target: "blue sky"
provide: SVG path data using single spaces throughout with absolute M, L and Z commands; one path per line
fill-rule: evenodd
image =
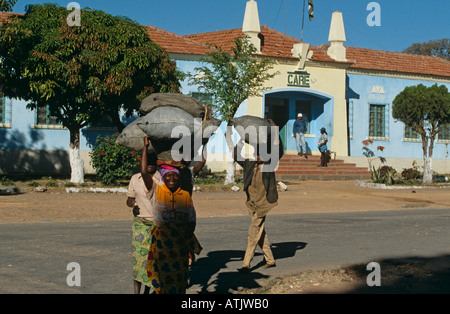
M 314 19 L 310 22 L 305 14 L 303 40 L 313 45 L 328 43 L 328 34 L 332 11 L 342 11 L 347 39 L 345 45 L 350 46 L 392 51 L 400 51 L 416 42 L 424 42 L 435 39 L 450 38 L 450 0 L 380 0 L 376 1 L 366 0 L 314 0 Z M 143 25 L 151 25 L 181 35 L 242 27 L 244 13 L 247 0 L 82 0 L 78 0 L 81 8 L 90 7 L 97 10 L 101 10 L 113 15 L 121 15 L 126 16 Z M 303 4 L 303 0 L 257 0 L 260 22 L 278 31 L 300 39 L 301 35 Z M 14 8 L 14 12 L 23 13 L 27 4 L 55 3 L 65 7 L 72 0 L 18 0 Z M 367 10 L 367 5 L 372 2 L 379 4 L 380 12 L 380 26 L 368 26 L 367 17 L 373 10 Z

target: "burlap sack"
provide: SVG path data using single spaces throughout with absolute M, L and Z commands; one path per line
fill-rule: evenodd
M 142 129 L 138 127 L 137 123 L 139 123 L 142 119 L 142 117 L 139 117 L 123 129 L 116 140 L 116 143 L 124 146 L 128 148 L 137 152 L 142 152 L 144 145 L 144 138 L 146 134 Z M 154 152 L 154 149 L 150 141 L 148 148 L 148 152 L 149 154 Z
M 168 140 L 174 138 L 180 138 L 184 136 L 189 136 L 194 134 L 194 117 L 187 112 L 177 107 L 167 106 L 169 107 L 159 107 L 146 114 L 137 124 L 139 128 L 153 140 Z
M 230 120 L 231 124 L 235 129 L 239 135 L 246 143 L 253 144 L 257 144 L 261 143 L 265 144 L 270 142 L 271 123 L 265 119 L 260 118 L 255 116 L 246 115 L 236 118 Z
M 203 119 L 207 113 L 204 106 L 196 99 L 190 96 L 182 94 L 172 93 L 155 93 L 145 98 L 141 101 L 140 110 L 144 115 L 147 114 L 156 108 L 168 106 L 177 107 L 185 111 L 195 118 L 199 118 Z

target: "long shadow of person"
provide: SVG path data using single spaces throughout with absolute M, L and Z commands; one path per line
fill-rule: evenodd
M 236 271 L 230 272 L 222 272 L 217 275 L 216 279 L 212 280 L 209 284 L 210 290 L 209 293 L 212 293 L 211 289 L 214 288 L 214 293 L 222 294 L 229 293 L 233 293 L 233 291 L 237 291 L 241 288 L 253 289 L 254 288 L 259 288 L 262 286 L 258 282 L 259 279 L 265 279 L 269 278 L 269 275 L 265 275 L 258 272 L 251 272 L 242 274 Z
M 252 272 L 243 275 L 234 270 L 230 271 L 226 271 L 229 267 L 226 265 L 230 262 L 242 260 L 246 251 L 238 250 L 225 250 L 221 251 L 214 251 L 208 252 L 207 256 L 200 258 L 191 266 L 190 279 L 190 287 L 198 285 L 200 288 L 199 293 L 227 293 L 230 289 L 235 290 L 239 288 L 255 288 L 261 286 L 257 283 L 257 279 L 268 278 L 268 276 L 253 271 L 253 270 L 262 266 L 266 263 L 263 261 L 251 268 Z M 301 242 L 284 242 L 271 245 L 275 259 L 279 259 L 291 257 L 295 255 L 297 250 L 305 249 L 307 243 Z M 255 253 L 255 257 L 261 255 L 261 253 Z
M 241 250 L 225 250 L 221 251 L 214 251 L 208 252 L 207 256 L 200 258 L 191 266 L 190 279 L 190 286 L 199 285 L 201 288 L 200 293 L 209 293 L 208 289 L 211 285 L 209 282 L 214 275 L 224 269 L 228 268 L 226 264 L 231 261 L 236 261 L 241 260 L 245 252 Z

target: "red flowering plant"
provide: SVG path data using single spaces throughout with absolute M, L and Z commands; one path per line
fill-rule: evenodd
M 385 163 L 386 161 L 385 157 L 375 155 L 374 151 L 368 147 L 374 142 L 371 140 L 365 140 L 361 142 L 364 145 L 362 149 L 363 150 L 363 154 L 368 160 L 369 165 L 369 169 L 372 173 L 371 177 L 374 182 L 387 183 L 391 184 L 394 183 L 394 176 L 396 172 L 392 167 L 388 166 L 379 167 L 376 170 L 372 163 L 375 159 L 379 159 L 381 163 Z M 385 147 L 381 146 L 377 146 L 377 151 L 384 151 Z
M 133 151 L 121 145 L 117 145 L 116 140 L 119 134 L 115 133 L 104 137 L 98 136 L 96 140 L 96 145 L 89 154 L 91 158 L 90 162 L 96 172 L 96 177 L 103 185 L 117 185 L 122 180 L 129 180 L 133 172 L 133 169 L 139 164 L 140 154 Z
M 363 140 L 362 143 L 364 146 L 362 147 L 363 153 L 364 156 L 368 158 L 369 165 L 369 169 L 372 169 L 371 164 L 373 160 L 379 158 L 382 164 L 383 163 L 387 160 L 385 158 L 380 156 L 378 157 L 376 157 L 374 152 L 368 147 L 374 142 L 371 140 Z M 381 146 L 377 146 L 377 151 L 379 151 L 383 152 L 385 148 L 386 147 Z

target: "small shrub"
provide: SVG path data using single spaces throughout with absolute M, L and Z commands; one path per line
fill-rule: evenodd
M 8 186 L 12 187 L 15 186 L 15 182 L 14 181 L 10 179 L 5 176 L 3 176 L 1 180 L 2 187 L 3 186 Z
M 390 172 L 392 176 L 396 174 L 396 170 L 390 166 L 387 166 L 387 165 L 380 168 L 380 176 L 384 178 L 387 178 L 389 174 Z
M 413 168 L 406 168 L 408 169 L 403 169 L 401 175 L 404 180 L 414 180 L 420 178 L 421 174 L 417 169 Z
M 121 145 L 117 145 L 115 142 L 119 134 L 115 133 L 114 135 L 103 137 L 99 136 L 96 141 L 97 145 L 90 153 L 91 163 L 96 172 L 97 179 L 104 185 L 113 185 L 122 180 L 129 180 L 132 174 L 132 170 L 139 164 L 140 155 Z
M 389 166 L 382 166 L 384 167 L 379 167 L 376 170 L 374 166 L 373 169 L 371 177 L 373 182 L 376 183 L 394 184 L 395 181 L 394 178 L 396 171 L 395 169 Z
M 40 186 L 40 183 L 34 180 L 30 181 L 27 185 L 30 187 L 36 187 Z
M 45 187 L 57 187 L 58 185 L 56 181 L 52 179 L 51 179 L 47 181 L 45 185 L 47 186 Z

